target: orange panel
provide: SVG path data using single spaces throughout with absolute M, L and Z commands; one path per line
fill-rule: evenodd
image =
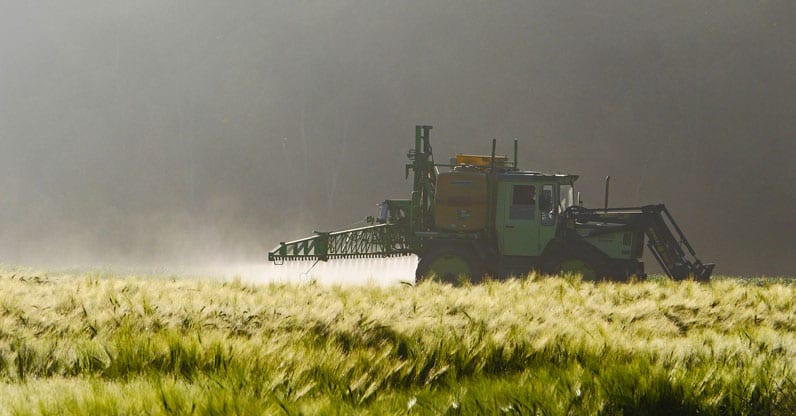
M 448 172 L 438 174 L 434 204 L 434 210 L 435 224 L 437 229 L 449 231 L 477 231 L 486 227 L 487 215 L 487 174 L 482 172 Z

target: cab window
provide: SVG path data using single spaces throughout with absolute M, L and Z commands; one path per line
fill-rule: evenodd
M 539 198 L 539 209 L 541 217 L 541 223 L 546 226 L 555 225 L 555 220 L 556 208 L 554 202 L 554 186 L 551 184 L 543 185 L 541 194 Z
M 565 211 L 569 207 L 575 204 L 574 197 L 574 187 L 571 185 L 567 185 L 565 184 L 560 186 L 560 193 L 559 200 L 560 198 L 559 204 L 561 212 Z
M 510 206 L 509 219 L 531 220 L 534 219 L 535 211 L 535 196 L 536 191 L 534 185 L 513 185 L 512 202 Z

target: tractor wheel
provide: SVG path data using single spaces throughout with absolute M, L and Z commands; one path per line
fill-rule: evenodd
M 584 244 L 558 244 L 552 251 L 543 256 L 543 270 L 552 275 L 577 274 L 581 275 L 583 281 L 613 280 L 617 280 L 617 274 L 611 266 L 610 260 L 595 247 Z
M 429 279 L 451 284 L 455 286 L 466 282 L 473 283 L 479 283 L 484 273 L 484 267 L 471 250 L 458 247 L 435 249 L 422 256 L 416 271 L 416 282 L 419 283 L 424 280 Z
M 573 275 L 578 274 L 582 276 L 582 280 L 587 281 L 596 281 L 603 277 L 601 274 L 600 270 L 591 263 L 578 257 L 574 257 L 565 259 L 559 262 L 554 267 L 554 273 L 560 275 L 564 275 L 568 274 Z

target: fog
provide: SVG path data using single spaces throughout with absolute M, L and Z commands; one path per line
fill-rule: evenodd
M 490 139 L 497 138 L 499 153 L 509 153 L 515 136 L 520 140 L 520 165 L 525 168 L 582 175 L 577 185 L 586 206 L 601 206 L 603 177 L 611 175 L 611 206 L 666 203 L 702 259 L 718 263 L 716 273 L 739 275 L 796 275 L 794 255 L 796 159 L 796 5 L 791 1 L 501 1 L 182 1 L 62 0 L 0 3 L 0 264 L 192 266 L 229 262 L 266 263 L 266 252 L 277 243 L 360 221 L 383 199 L 409 197 L 403 169 L 416 124 L 431 124 L 435 156 L 442 161 L 457 153 L 489 153 Z

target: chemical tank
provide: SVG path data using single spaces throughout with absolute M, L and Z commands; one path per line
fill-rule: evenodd
M 481 170 L 462 166 L 456 167 L 453 171 L 438 174 L 434 202 L 434 222 L 437 229 L 447 231 L 478 231 L 484 229 L 487 224 L 487 174 Z

